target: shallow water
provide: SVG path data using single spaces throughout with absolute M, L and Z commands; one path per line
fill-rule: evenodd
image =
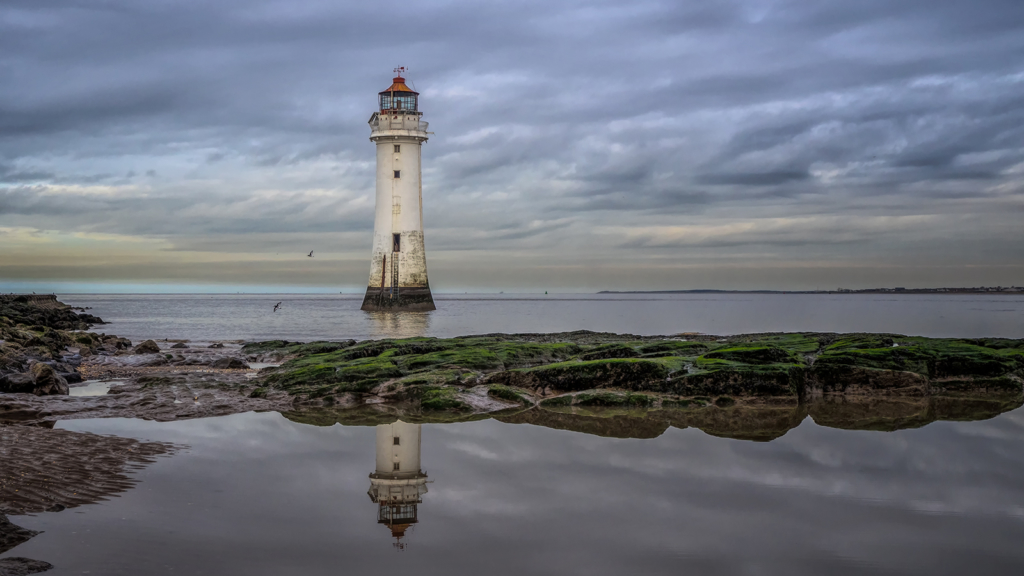
M 118 419 L 59 422 L 57 428 L 179 443 L 189 447 L 136 473 L 139 484 L 116 499 L 54 513 L 11 517 L 16 524 L 45 532 L 6 554 L 45 560 L 57 566 L 51 574 L 355 574 L 401 570 L 424 574 L 1019 574 L 1024 568 L 1024 453 L 1024 411 L 1016 410 L 983 422 L 937 422 L 919 429 L 890 432 L 844 431 L 817 426 L 809 418 L 781 438 L 765 443 L 716 438 L 694 429 L 670 429 L 653 440 L 617 439 L 495 421 L 421 426 L 421 467 L 429 482 L 417 508 L 418 521 L 406 530 L 398 548 L 389 526 L 378 523 L 378 506 L 368 496 L 378 440 L 374 426 L 319 427 L 295 423 L 276 413 L 248 414 L 171 423 Z
M 762 294 L 608 295 L 436 295 L 436 312 L 395 314 L 360 312 L 361 296 L 349 295 L 61 295 L 59 299 L 72 305 L 92 307 L 91 313 L 111 323 L 94 329 L 138 341 L 147 338 L 207 340 L 301 340 L 430 336 L 445 337 L 496 332 L 552 332 L 588 330 L 651 335 L 699 332 L 710 334 L 809 331 L 834 332 L 882 332 L 935 337 L 997 337 L 1024 338 L 1024 296 L 996 295 L 853 295 Z M 276 313 L 272 308 L 277 301 L 283 304 Z
M 119 384 L 125 380 L 90 380 L 75 384 L 70 385 L 69 390 L 69 395 L 73 397 L 102 396 L 107 394 L 112 386 Z

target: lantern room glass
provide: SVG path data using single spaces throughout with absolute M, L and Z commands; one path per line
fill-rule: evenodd
M 385 110 L 408 111 L 417 111 L 417 95 L 405 92 L 385 92 L 380 94 L 380 108 L 383 112 Z

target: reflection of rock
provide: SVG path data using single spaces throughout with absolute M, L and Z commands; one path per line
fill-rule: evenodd
M 549 410 L 538 407 L 513 414 L 495 417 L 498 421 L 514 424 L 529 424 L 562 430 L 567 430 L 604 437 L 625 438 L 656 438 L 666 431 L 670 425 L 666 421 L 648 417 L 643 411 L 625 415 L 619 411 L 590 411 L 586 414 Z
M 401 539 L 410 526 L 418 522 L 418 506 L 427 490 L 427 475 L 422 472 L 420 464 L 421 442 L 421 425 L 397 421 L 390 424 L 381 424 L 376 427 L 376 470 L 370 476 L 371 486 L 368 492 L 371 501 L 378 504 L 378 522 L 388 527 L 395 538 L 397 547 L 404 548 Z
M 985 397 L 980 398 L 945 396 L 923 398 L 887 397 L 825 396 L 806 404 L 773 400 L 748 400 L 718 405 L 706 402 L 681 400 L 674 403 L 665 402 L 659 407 L 636 408 L 587 405 L 539 406 L 490 414 L 470 413 L 459 414 L 422 412 L 414 405 L 364 405 L 286 412 L 285 417 L 298 423 L 320 426 L 344 425 L 349 426 L 378 425 L 402 420 L 429 423 L 465 422 L 492 418 L 506 423 L 534 425 L 606 437 L 627 438 L 656 438 L 670 428 L 697 428 L 708 435 L 741 440 L 770 441 L 799 426 L 809 413 L 818 425 L 844 429 L 888 431 L 919 427 L 938 420 L 974 421 L 988 419 L 1024 405 L 1021 396 Z
M 653 414 L 653 418 L 664 419 L 677 428 L 694 427 L 709 435 L 726 438 L 756 441 L 770 441 L 782 436 L 800 424 L 807 415 L 807 408 L 797 403 L 775 403 L 738 405 L 726 407 L 709 406 L 693 409 L 676 409 L 662 410 Z
M 1020 396 L 970 398 L 964 397 L 889 397 L 881 398 L 861 396 L 829 396 L 809 404 L 808 413 L 818 425 L 840 429 L 890 431 L 920 427 L 939 420 L 972 421 L 988 419 L 1024 405 Z

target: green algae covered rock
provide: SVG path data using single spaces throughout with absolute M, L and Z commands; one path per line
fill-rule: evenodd
M 1020 397 L 1024 380 L 1024 341 L 1005 339 L 934 339 L 887 334 L 759 334 L 732 336 L 645 337 L 586 332 L 555 334 L 485 335 L 445 339 L 421 338 L 305 343 L 272 342 L 249 344 L 242 350 L 256 354 L 280 353 L 292 359 L 261 374 L 263 386 L 282 389 L 296 396 L 300 402 L 351 394 L 374 397 L 387 402 L 414 402 L 428 410 L 455 411 L 469 409 L 458 391 L 483 386 L 481 394 L 503 406 L 608 406 L 662 401 L 723 408 L 736 399 L 759 398 L 801 402 L 823 395 L 928 397 L 941 394 Z

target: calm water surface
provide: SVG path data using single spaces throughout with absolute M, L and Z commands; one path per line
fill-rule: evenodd
M 1024 338 L 1024 296 L 994 295 L 933 296 L 929 295 L 775 295 L 743 294 L 731 295 L 436 295 L 437 312 L 414 314 L 367 313 L 359 310 L 362 296 L 348 295 L 60 295 L 61 300 L 74 305 L 93 307 L 90 312 L 112 323 L 97 329 L 135 340 L 150 338 L 195 339 L 300 340 L 426 336 L 450 337 L 493 332 L 551 332 L 589 330 L 650 335 L 696 332 L 715 334 L 797 331 L 848 332 L 881 332 L 940 337 L 1003 337 Z M 279 312 L 272 312 L 275 302 L 283 302 Z
M 139 484 L 108 501 L 10 520 L 43 533 L 1 556 L 25 556 L 55 564 L 53 574 L 187 574 L 236 575 L 412 573 L 421 574 L 738 574 L 763 575 L 878 574 L 1024 574 L 1024 408 L 983 421 L 933 423 L 918 429 L 885 432 L 840 430 L 818 426 L 809 418 L 780 438 L 764 443 L 712 437 L 698 430 L 671 428 L 652 439 L 618 439 L 493 420 L 456 424 L 404 425 L 402 450 L 414 450 L 420 461 L 395 507 L 382 506 L 368 492 L 387 483 L 389 459 L 378 465 L 377 451 L 388 454 L 396 427 L 302 425 L 274 412 L 165 423 L 123 419 L 63 421 L 57 428 L 176 443 L 187 447 L 134 473 Z M 441 296 L 435 313 L 398 315 L 360 313 L 358 297 L 278 295 L 74 296 L 61 297 L 113 322 L 101 330 L 131 338 L 246 339 L 304 340 L 509 332 L 544 332 L 582 329 L 649 334 L 785 331 L 874 331 L 936 336 L 1024 336 L 1024 298 L 1003 296 L 869 296 L 789 295 Z M 382 510 L 417 521 L 380 522 Z M 407 473 L 412 452 L 402 452 Z
M 190 448 L 159 460 L 138 474 L 137 487 L 108 502 L 52 513 L 11 518 L 21 526 L 46 531 L 8 554 L 46 560 L 57 567 L 51 574 L 361 574 L 404 571 L 420 574 L 1020 574 L 1024 569 L 1024 412 L 1017 410 L 980 423 L 937 422 L 920 429 L 886 433 L 836 430 L 817 426 L 809 418 L 778 440 L 762 443 L 714 438 L 694 429 L 673 429 L 648 440 L 615 439 L 495 421 L 421 426 L 421 467 L 429 482 L 416 511 L 417 518 L 398 543 L 387 525 L 378 523 L 378 506 L 368 498 L 378 439 L 373 426 L 321 427 L 293 423 L 277 413 L 249 414 L 173 423 L 110 419 L 61 422 L 59 428 L 187 444 Z

